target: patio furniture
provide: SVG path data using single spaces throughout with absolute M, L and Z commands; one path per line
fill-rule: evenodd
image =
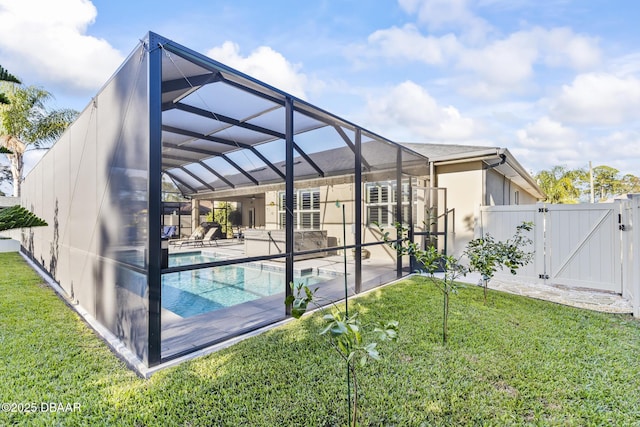
M 244 238 L 245 255 L 248 257 L 277 254 L 284 254 L 286 246 L 286 237 L 285 230 L 247 229 L 243 232 Z M 323 249 L 328 247 L 328 239 L 326 230 L 294 230 L 294 251 L 299 252 Z M 312 253 L 308 253 L 304 255 L 296 255 L 294 260 L 301 260 L 327 256 L 327 251 Z
M 232 227 L 232 231 L 233 239 L 238 239 L 236 240 L 241 241 L 244 239 L 244 235 L 243 231 L 241 227 Z
M 210 222 L 202 222 L 187 239 L 174 240 L 170 241 L 170 245 L 180 248 L 186 245 L 189 246 L 200 246 L 211 245 L 213 241 L 218 239 L 221 233 L 219 224 Z
M 177 232 L 177 226 L 173 225 L 171 226 L 163 226 L 162 232 L 162 236 L 160 236 L 164 239 L 170 239 L 176 236 Z
M 212 228 L 207 232 L 201 241 L 199 246 L 212 246 L 215 242 L 215 246 L 218 246 L 218 241 L 222 236 L 221 228 L 219 225 L 218 227 Z

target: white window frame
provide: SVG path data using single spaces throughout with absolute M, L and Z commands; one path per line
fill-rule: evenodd
M 293 203 L 294 207 L 293 218 L 294 216 L 294 230 L 320 230 L 320 188 L 314 188 L 312 189 L 295 190 Z M 281 229 L 285 229 L 286 214 L 286 207 L 285 192 L 279 192 L 278 197 L 278 224 Z
M 372 226 L 376 223 L 383 227 L 388 226 L 392 226 L 396 221 L 396 213 L 397 189 L 396 181 L 385 181 L 381 182 L 365 183 L 365 190 L 366 222 L 368 226 Z M 404 180 L 401 182 L 402 204 L 402 211 L 403 222 L 407 223 L 410 205 L 409 189 L 410 185 L 409 180 Z

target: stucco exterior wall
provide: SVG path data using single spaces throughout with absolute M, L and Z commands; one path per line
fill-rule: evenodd
M 475 226 L 479 212 L 479 208 L 483 201 L 483 177 L 482 162 L 476 162 L 437 166 L 436 171 L 436 186 L 447 188 L 447 209 L 455 209 L 453 224 L 449 226 L 448 253 L 456 256 L 461 254 L 467 242 L 473 239 Z
M 516 184 L 508 178 L 496 171 L 489 169 L 485 171 L 486 189 L 486 196 L 484 205 L 490 206 L 509 205 L 516 205 L 533 204 L 538 201 L 529 193 Z
M 467 243 L 475 237 L 475 231 L 479 216 L 479 207 L 485 205 L 492 206 L 501 205 L 530 204 L 538 202 L 535 198 L 508 178 L 493 169 L 484 169 L 481 161 L 473 162 L 436 166 L 436 186 L 447 188 L 447 207 L 455 210 L 455 218 L 453 228 L 449 226 L 450 236 L 448 253 L 457 256 L 461 255 L 465 248 Z
M 355 245 L 355 233 L 354 228 L 355 218 L 354 195 L 355 197 L 354 185 L 351 181 L 339 184 L 334 184 L 317 187 L 320 192 L 320 217 L 321 229 L 327 233 L 327 243 L 329 247 L 341 246 L 344 244 L 343 229 L 342 205 L 345 206 L 346 240 L 346 245 Z M 276 230 L 280 228 L 278 221 L 278 191 L 268 191 L 265 195 L 266 230 Z M 366 223 L 366 204 L 364 200 L 365 195 L 363 189 L 362 214 L 363 218 L 362 243 L 380 242 L 380 233 L 377 227 L 368 227 Z M 385 245 L 366 247 L 369 258 L 374 259 L 395 262 L 395 252 Z M 389 227 L 388 231 L 395 234 L 395 229 Z M 335 205 L 338 200 L 340 206 Z M 333 253 L 341 253 L 339 250 Z
M 511 204 L 511 197 L 512 193 L 510 187 L 511 181 L 503 175 L 493 170 L 489 169 L 485 171 L 485 182 L 486 186 L 485 195 L 485 199 L 483 205 L 495 206 L 496 205 L 507 205 Z
M 480 206 L 489 205 L 531 204 L 538 201 L 526 191 L 497 171 L 486 169 L 481 161 L 436 166 L 434 185 L 439 188 L 446 188 L 446 209 L 454 209 L 454 213 L 449 216 L 447 250 L 449 254 L 461 255 L 469 241 L 474 238 L 479 215 Z M 343 246 L 342 210 L 335 205 L 336 201 L 346 204 L 347 245 L 353 244 L 355 236 L 353 230 L 354 219 L 353 200 L 355 194 L 352 181 L 318 186 L 320 193 L 321 229 L 327 231 L 329 246 Z M 278 191 L 268 191 L 265 195 L 265 229 L 279 230 Z M 380 241 L 380 233 L 377 227 L 368 227 L 366 223 L 367 209 L 365 190 L 363 185 L 362 216 L 362 242 L 367 243 Z M 372 259 L 395 260 L 395 253 L 385 246 L 367 248 Z M 421 224 L 423 219 L 425 195 L 419 192 L 415 215 L 414 223 Z M 437 192 L 438 214 L 443 214 L 445 207 L 444 192 Z M 444 239 L 440 238 L 438 244 L 440 249 L 444 249 Z M 444 222 L 441 218 L 438 230 L 444 230 Z M 395 236 L 395 229 L 390 227 L 386 230 Z M 306 188 L 301 185 L 298 189 Z
M 514 200 L 515 196 L 514 192 L 518 191 L 519 195 L 519 200 L 518 204 L 521 205 L 530 204 L 534 204 L 538 202 L 538 199 L 537 199 L 529 193 L 524 190 L 520 187 L 514 184 L 512 184 L 512 200 Z
M 354 244 L 355 241 L 351 226 L 354 222 L 354 198 L 353 183 L 345 183 L 310 188 L 317 188 L 320 193 L 320 218 L 321 228 L 327 232 L 330 242 L 333 237 L 333 245 L 343 245 L 342 216 L 342 209 L 341 204 L 345 205 L 345 220 L 348 226 L 347 233 L 347 244 Z M 278 197 L 279 191 L 270 191 L 265 194 L 265 226 L 266 229 L 276 230 L 281 228 L 278 221 L 279 216 Z M 337 200 L 341 205 L 336 206 Z M 297 189 L 304 189 L 304 186 Z

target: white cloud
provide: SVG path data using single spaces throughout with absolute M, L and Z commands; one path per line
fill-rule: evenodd
M 606 165 L 618 169 L 622 175 L 629 173 L 640 176 L 638 165 L 640 161 L 640 133 L 636 130 L 623 129 L 625 130 L 615 130 L 600 136 L 593 136 L 583 145 L 582 149 L 579 153 L 582 163 L 575 167 L 586 167 L 591 160 L 594 166 Z
M 106 41 L 85 34 L 88 26 L 93 23 L 97 15 L 96 7 L 89 0 L 0 0 L 0 52 L 3 56 L 2 65 L 15 75 L 39 80 L 46 83 L 66 85 L 69 89 L 80 91 L 97 89 L 112 75 L 123 60 L 123 56 Z
M 596 38 L 578 34 L 574 34 L 572 30 L 568 28 L 556 28 L 548 30 L 540 28 L 535 28 L 530 32 L 531 36 L 538 40 L 544 61 L 548 66 L 563 67 L 567 67 L 578 70 L 588 69 L 595 66 L 601 62 L 601 53 L 598 45 L 600 41 Z
M 571 169 L 588 167 L 589 161 L 593 161 L 593 166 L 604 165 L 615 167 L 623 174 L 630 173 L 638 175 L 638 162 L 640 162 L 640 131 L 627 129 L 610 131 L 604 130 L 594 132 L 583 127 L 576 129 L 564 125 L 548 117 L 543 117 L 535 122 L 530 123 L 516 132 L 517 142 L 510 150 L 523 165 L 535 172 L 559 165 L 565 166 Z
M 626 130 L 616 130 L 608 134 L 597 140 L 596 144 L 594 144 L 594 154 L 599 154 L 593 158 L 595 164 L 604 164 L 611 165 L 624 163 L 634 166 L 620 169 L 622 171 L 636 169 L 640 158 L 640 133 L 636 130 Z
M 434 31 L 452 29 L 457 29 L 461 30 L 465 38 L 472 42 L 481 41 L 493 28 L 483 19 L 474 14 L 468 7 L 469 0 L 398 0 L 400 7 L 410 14 L 417 14 L 419 22 L 426 24 L 429 29 Z
M 309 80 L 305 74 L 298 72 L 301 68 L 301 64 L 292 64 L 281 54 L 266 46 L 259 47 L 246 57 L 241 56 L 238 45 L 227 40 L 222 46 L 216 47 L 208 51 L 207 55 L 212 58 L 253 77 L 300 98 L 306 99 L 306 93 L 305 89 L 309 82 Z
M 640 108 L 640 79 L 632 76 L 622 77 L 604 73 L 589 73 L 578 75 L 570 85 L 563 86 L 562 91 L 551 110 L 554 116 L 566 122 L 593 125 L 614 125 L 637 120 L 637 112 Z
M 356 57 L 367 58 L 389 58 L 401 65 L 409 60 L 431 65 L 447 66 L 453 64 L 457 73 L 448 76 L 456 82 L 456 89 L 467 96 L 484 99 L 498 99 L 509 93 L 522 94 L 532 89 L 535 76 L 539 66 L 550 68 L 566 68 L 582 71 L 594 68 L 601 63 L 601 52 L 598 39 L 574 32 L 569 28 L 556 28 L 548 29 L 537 27 L 521 30 L 491 41 L 473 42 L 464 37 L 464 32 L 456 33 L 451 32 L 441 36 L 425 34 L 415 24 L 407 24 L 402 27 L 393 27 L 376 31 L 369 36 L 367 48 L 355 49 Z M 470 13 L 463 1 L 446 2 L 417 0 L 399 0 L 402 7 L 407 11 L 421 13 L 426 10 L 435 10 L 440 7 L 449 8 L 444 17 L 428 19 L 462 22 L 468 19 Z
M 380 56 L 394 59 L 398 58 L 402 59 L 413 60 L 435 65 L 445 63 L 459 48 L 459 44 L 455 35 L 449 34 L 442 37 L 423 36 L 415 26 L 416 25 L 408 24 L 401 28 L 395 27 L 377 31 L 371 34 L 368 39 L 369 43 L 373 47 L 376 56 Z
M 494 41 L 480 48 L 462 49 L 458 62 L 458 67 L 464 70 L 470 70 L 480 76 L 481 80 L 470 79 L 474 82 L 463 87 L 461 91 L 484 98 L 496 98 L 507 92 L 523 90 L 534 75 L 534 68 L 538 63 L 551 67 L 566 67 L 580 70 L 596 66 L 600 61 L 601 53 L 596 39 L 573 33 L 570 29 L 564 28 L 545 29 L 537 27 L 530 30 L 524 30 L 513 33 L 506 38 Z
M 609 62 L 607 69 L 608 72 L 619 77 L 625 77 L 629 76 L 640 75 L 640 52 L 634 52 L 614 59 Z
M 525 33 L 520 32 L 513 34 L 505 39 L 496 41 L 480 49 L 466 49 L 460 57 L 458 64 L 460 68 L 473 70 L 489 83 L 510 86 L 517 84 L 529 78 L 533 73 L 532 67 L 539 55 L 535 40 Z
M 391 89 L 383 96 L 369 99 L 367 104 L 368 114 L 368 120 L 372 122 L 371 128 L 381 129 L 382 134 L 388 135 L 395 134 L 396 139 L 402 138 L 450 140 L 463 140 L 478 136 L 478 125 L 474 120 L 462 116 L 458 110 L 452 106 L 441 107 L 432 96 L 422 87 L 411 81 L 406 81 Z
M 584 141 L 583 136 L 576 130 L 545 116 L 527 124 L 522 128 L 515 131 L 516 141 L 511 141 L 509 149 L 523 165 L 526 169 L 535 173 L 559 165 L 575 168 L 584 167 L 585 162 L 589 162 L 586 152 L 589 147 Z
M 547 117 L 543 117 L 533 123 L 529 123 L 524 129 L 519 129 L 516 133 L 521 146 L 534 149 L 546 149 L 559 150 L 574 149 L 579 140 L 577 132 L 573 129 L 563 126 L 562 124 Z

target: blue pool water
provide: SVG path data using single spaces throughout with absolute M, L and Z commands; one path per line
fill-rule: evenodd
M 244 265 L 231 265 L 227 266 L 166 274 L 162 277 L 162 306 L 182 317 L 190 317 L 216 310 L 284 292 L 285 288 L 285 272 L 266 270 L 262 268 Z M 177 255 L 171 255 L 169 261 L 169 267 L 205 262 L 212 262 L 220 259 L 197 253 L 189 253 Z M 295 279 L 296 283 L 302 282 L 308 285 L 312 285 L 332 278 L 313 275 L 306 275 Z

